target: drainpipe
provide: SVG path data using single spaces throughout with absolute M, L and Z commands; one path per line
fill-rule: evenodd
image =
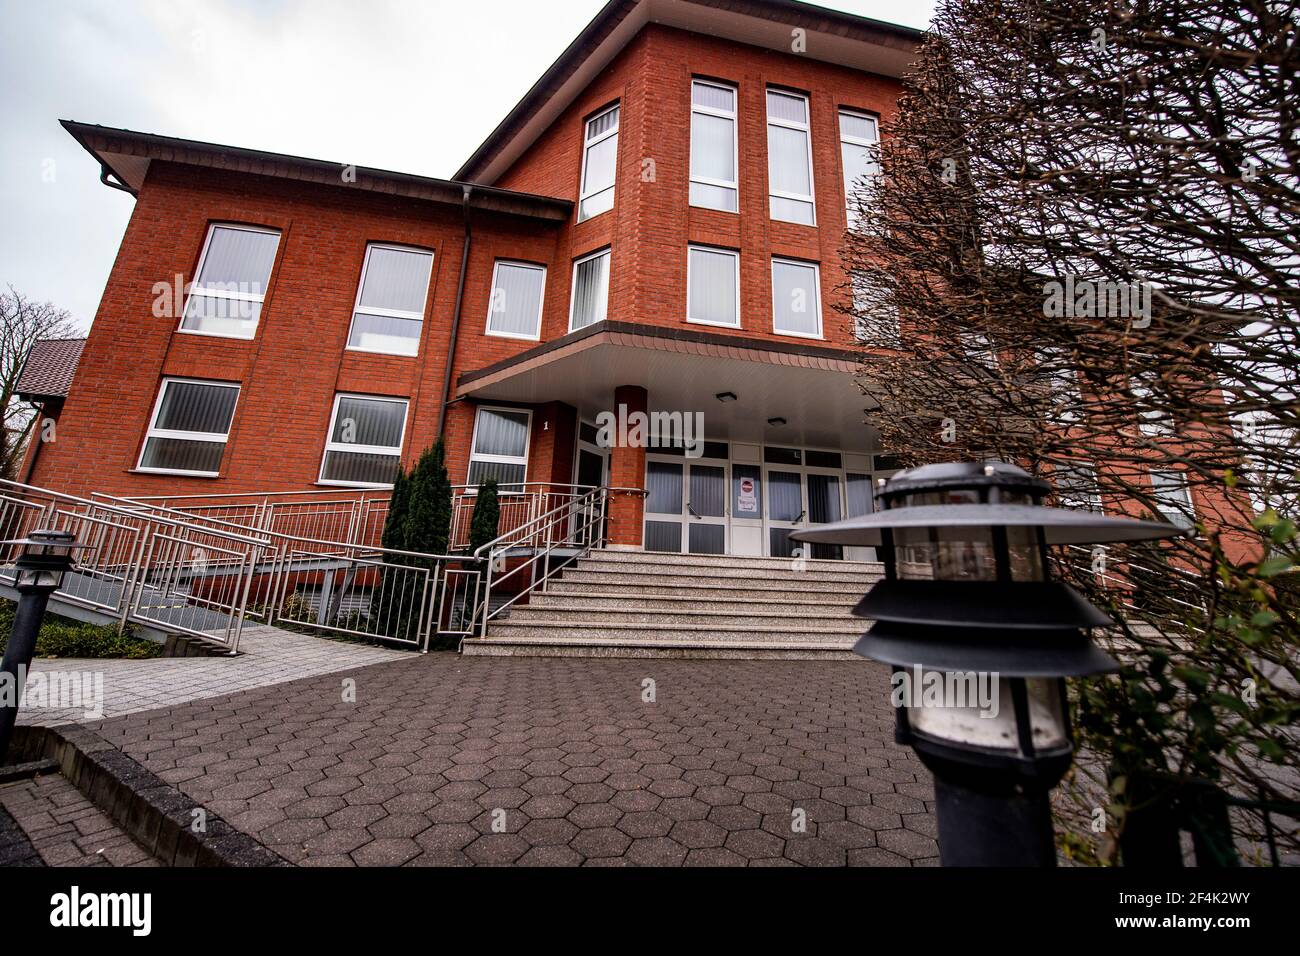
M 46 403 L 30 402 L 36 412 L 36 418 L 32 433 L 29 440 L 33 445 L 24 474 L 23 483 L 30 485 L 32 479 L 43 442 L 41 438 L 43 422 L 45 415 Z
M 105 185 L 126 192 L 134 197 L 138 196 L 136 190 L 125 184 L 115 180 L 115 175 L 106 164 L 101 163 L 101 170 L 100 181 Z
M 439 438 L 444 436 L 447 406 L 451 397 L 452 385 L 451 378 L 462 310 L 464 288 L 472 235 L 469 202 L 473 186 L 463 185 L 464 238 L 452 326 L 450 333 L 444 370 L 444 389 L 439 411 L 437 434 Z

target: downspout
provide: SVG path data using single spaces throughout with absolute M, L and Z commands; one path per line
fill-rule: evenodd
M 45 417 L 45 403 L 31 402 L 37 413 L 33 432 L 29 439 L 32 444 L 32 448 L 22 482 L 30 486 L 43 442 L 42 437 L 43 421 Z
M 452 385 L 451 378 L 462 310 L 464 289 L 472 235 L 469 203 L 472 192 L 472 186 L 463 184 L 464 238 L 455 303 L 453 319 L 448 344 L 444 370 L 444 389 L 439 411 L 437 434 L 440 439 L 444 436 L 448 404 L 451 398 Z
M 134 197 L 138 196 L 136 190 L 121 182 L 110 178 L 110 175 L 114 175 L 107 164 L 101 163 L 101 170 L 100 181 L 106 186 L 126 192 Z

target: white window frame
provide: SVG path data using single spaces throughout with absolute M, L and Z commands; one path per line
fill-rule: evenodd
M 180 475 L 215 478 L 220 476 L 220 471 L 210 472 L 193 470 L 147 467 L 142 464 L 150 438 L 174 439 L 206 442 L 223 445 L 223 456 L 238 407 L 240 384 L 221 381 L 181 377 L 163 377 L 137 461 L 135 471 L 145 473 Z M 166 429 L 159 429 L 156 425 L 166 391 L 170 383 L 195 384 L 236 389 L 236 402 L 231 411 L 231 420 L 222 439 L 213 438 L 218 433 L 196 432 Z
M 772 299 L 772 329 L 774 334 L 809 339 L 824 339 L 824 331 L 820 282 L 820 268 L 818 263 L 786 257 L 773 256 L 771 260 L 770 276 Z M 814 290 L 816 298 L 815 306 L 817 321 L 817 333 L 815 334 L 779 330 L 777 323 L 775 270 L 778 263 L 812 268 L 814 276 Z
M 1053 491 L 1061 507 L 1079 507 L 1083 510 L 1104 514 L 1105 510 L 1096 467 L 1091 462 L 1081 461 L 1063 462 L 1053 474 Z M 1081 491 L 1077 489 L 1069 489 L 1063 492 L 1060 482 L 1061 475 L 1066 473 L 1081 476 L 1087 487 Z M 1087 502 L 1080 505 L 1071 505 L 1071 502 Z
M 1150 406 L 1155 392 L 1143 382 L 1136 379 L 1130 383 L 1130 391 L 1134 399 L 1140 403 L 1144 403 L 1149 407 L 1137 409 L 1138 428 L 1141 434 L 1150 438 L 1159 438 L 1172 437 L 1177 433 L 1172 416 L 1168 412 Z
M 1184 471 L 1175 469 L 1150 469 L 1147 474 L 1151 485 L 1151 496 L 1156 505 L 1155 510 L 1172 523 L 1186 529 L 1194 527 L 1198 516 L 1187 475 Z M 1185 513 L 1172 504 L 1167 509 L 1161 505 L 1165 503 L 1156 489 L 1156 475 L 1173 476 L 1178 479 L 1178 486 L 1186 506 Z
M 424 329 L 424 315 L 428 305 L 434 259 L 434 251 L 419 247 L 377 242 L 367 244 L 364 259 L 362 272 L 359 280 L 346 341 L 350 342 L 357 312 L 375 316 L 420 321 L 420 333 L 415 340 L 415 352 L 396 352 L 388 350 L 367 348 L 347 344 L 344 350 L 412 358 L 418 356 Z M 375 249 L 381 249 L 428 255 L 429 269 L 420 310 L 416 312 L 372 307 L 361 308 L 361 301 L 369 266 L 371 252 Z
M 989 372 L 996 373 L 1000 367 L 999 357 L 996 345 L 987 333 L 979 332 L 962 332 L 958 334 L 964 357 Z
M 594 196 L 609 190 L 617 194 L 616 189 L 618 169 L 618 158 L 616 149 L 614 169 L 614 181 L 610 186 L 591 192 L 586 192 L 588 157 L 592 148 L 612 136 L 617 136 L 621 129 L 621 100 L 599 110 L 584 119 L 583 132 L 584 136 L 582 160 L 579 185 L 579 197 L 576 210 L 577 222 L 583 222 L 607 212 L 612 212 L 614 207 L 612 201 L 609 209 L 591 216 L 583 216 L 583 206 L 586 201 Z M 592 138 L 589 132 L 592 124 L 598 119 L 615 110 L 619 111 L 618 120 L 612 128 Z
M 701 208 L 739 216 L 740 205 L 739 184 L 738 130 L 739 91 L 737 86 L 721 82 L 696 78 L 692 78 L 691 89 L 691 114 L 698 113 L 731 120 L 733 133 L 733 168 L 735 179 L 729 182 L 696 175 L 693 170 L 689 173 L 689 183 L 695 183 L 734 190 L 736 198 L 736 210 L 719 209 L 713 206 L 705 206 L 689 203 L 695 208 Z M 695 104 L 693 92 L 696 84 L 730 91 L 733 95 L 734 110 L 729 112 Z
M 736 250 L 696 243 L 688 244 L 687 267 L 688 278 L 687 285 L 687 323 L 735 329 L 741 328 L 740 280 L 740 253 Z M 735 300 L 736 306 L 735 321 L 731 324 L 694 318 L 691 314 L 691 299 L 693 287 L 691 281 L 691 254 L 694 250 L 714 254 L 722 254 L 730 256 L 733 261 L 733 274 L 735 285 Z
M 492 336 L 531 341 L 539 341 L 544 310 L 547 275 L 547 266 L 522 260 L 498 259 L 494 263 L 488 305 L 485 334 Z M 536 321 L 534 327 L 535 331 L 532 335 L 499 331 L 492 329 L 493 310 L 499 267 L 504 264 L 508 266 L 540 271 L 542 275 L 542 284 L 540 289 Z
M 474 425 L 469 452 L 469 456 L 465 476 L 465 490 L 467 494 L 476 495 L 479 487 L 469 483 L 474 461 L 508 464 L 524 464 L 524 476 L 517 484 L 524 485 L 527 481 L 533 419 L 533 409 L 507 406 L 479 405 L 475 411 Z M 476 447 L 481 415 L 482 411 L 493 411 L 514 414 L 524 413 L 527 417 L 524 454 L 520 456 L 508 456 L 476 453 Z
M 876 135 L 874 139 L 868 140 L 856 136 L 846 135 L 843 131 L 843 123 L 839 122 L 839 143 L 870 147 L 876 147 L 879 143 L 879 121 L 877 116 L 862 110 L 840 107 L 837 114 L 837 121 L 846 115 L 856 118 L 870 121 Z M 841 178 L 844 184 L 845 196 L 846 222 L 851 226 L 854 222 L 854 215 L 850 203 L 849 184 L 847 178 L 847 171 L 843 167 L 843 149 L 840 153 L 841 173 Z
M 402 421 L 402 431 L 397 447 L 396 457 L 400 468 L 410 411 L 410 398 L 397 398 L 390 396 L 336 392 L 327 429 L 325 445 L 318 474 L 317 484 L 353 488 L 392 488 L 393 483 L 354 482 L 324 478 L 324 472 L 329 452 L 365 454 L 393 455 L 393 446 L 376 446 L 333 442 L 333 436 L 340 404 L 343 399 L 354 399 L 386 402 L 403 405 L 405 409 Z
M 577 275 L 579 266 L 585 262 L 603 256 L 609 256 L 609 262 L 607 268 L 604 317 L 580 328 L 587 328 L 608 320 L 608 308 L 609 292 L 612 281 L 612 246 L 607 246 L 584 255 L 574 260 L 571 280 L 569 321 L 568 332 L 578 331 L 574 324 L 576 297 Z
M 807 95 L 793 91 L 770 86 L 765 89 L 764 100 L 767 127 L 774 125 L 804 132 L 806 143 L 810 193 L 806 196 L 773 189 L 771 182 L 771 157 L 769 144 L 768 170 L 769 218 L 774 221 L 785 222 L 791 221 L 773 217 L 770 199 L 774 197 L 806 202 L 812 206 L 812 223 L 790 223 L 794 225 L 816 228 L 818 223 L 815 195 L 816 188 L 811 139 L 811 102 Z M 805 105 L 806 122 L 802 124 L 775 118 L 771 115 L 767 97 L 771 93 L 802 99 Z
M 266 293 L 275 269 L 275 261 L 279 254 L 279 243 L 282 239 L 282 233 L 279 229 L 224 222 L 214 222 L 209 225 L 195 273 L 194 281 L 190 283 L 179 317 L 177 331 L 182 334 L 226 338 L 247 341 L 252 340 L 261 324 L 261 311 L 259 310 L 258 320 L 248 335 L 188 329 L 183 327 L 191 298 L 196 295 L 206 298 L 216 298 L 234 301 L 254 302 L 264 307 Z M 218 289 L 208 289 L 198 284 L 204 268 L 214 233 L 218 228 L 277 236 L 276 252 L 272 259 L 272 266 L 266 278 L 266 287 L 261 294 L 247 293 Z

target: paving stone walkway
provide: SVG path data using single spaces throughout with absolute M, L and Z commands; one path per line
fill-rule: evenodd
M 382 662 L 411 660 L 413 653 L 348 642 L 328 640 L 265 626 L 244 627 L 239 656 L 231 657 L 158 658 L 142 660 L 108 659 L 39 659 L 33 662 L 31 673 L 47 673 L 102 675 L 102 713 L 88 713 L 87 707 L 33 707 L 26 703 L 18 716 L 19 723 L 50 725 L 94 720 L 165 707 Z
M 58 773 L 0 785 L 0 805 L 24 832 L 44 866 L 149 867 L 159 865 L 148 852 L 137 844 L 108 817 L 97 808 L 70 782 Z
M 696 661 L 460 657 L 442 652 L 123 716 L 95 725 L 99 733 L 165 779 L 294 863 L 309 865 L 599 864 L 604 865 L 927 865 L 937 863 L 931 779 L 909 751 L 894 744 L 887 668 L 863 661 Z

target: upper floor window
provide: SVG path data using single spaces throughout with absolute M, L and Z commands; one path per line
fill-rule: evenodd
M 855 224 L 860 218 L 855 197 L 865 177 L 874 177 L 880 171 L 874 151 L 878 140 L 877 120 L 873 116 L 849 110 L 840 110 L 839 116 L 841 153 L 847 209 L 847 218 L 850 225 Z
M 383 487 L 393 483 L 399 465 L 408 407 L 407 400 L 356 395 L 338 394 L 332 414 L 320 476 L 320 483 L 356 486 Z
M 695 80 L 692 85 L 690 205 L 730 212 L 738 211 L 736 105 L 736 88 L 711 82 Z
M 774 258 L 772 262 L 772 287 L 773 295 L 774 331 L 781 334 L 815 338 L 822 338 L 822 325 L 819 288 L 819 270 L 818 265 L 799 261 Z
M 536 340 L 540 337 L 540 328 L 546 270 L 543 266 L 528 263 L 503 261 L 495 263 L 486 333 L 506 337 Z
M 230 225 L 212 225 L 209 229 L 195 279 L 191 286 L 180 327 L 183 331 L 227 337 L 251 339 L 255 333 L 280 238 L 279 231 L 255 227 Z
M 738 305 L 739 293 L 739 253 L 730 250 L 692 246 L 688 249 L 688 273 L 687 318 L 689 322 L 734 327 L 740 326 Z
M 1150 475 L 1152 491 L 1157 509 L 1166 520 L 1178 527 L 1185 529 L 1191 528 L 1195 523 L 1195 515 L 1186 474 L 1176 470 L 1151 470 Z
M 213 477 L 218 476 L 239 392 L 239 385 L 190 379 L 165 379 L 160 390 L 138 465 L 139 470 Z
M 815 214 L 808 98 L 799 94 L 769 89 L 767 93 L 768 143 L 770 208 L 773 219 L 811 225 L 815 225 Z
M 618 144 L 619 108 L 617 104 L 586 120 L 578 218 L 579 222 L 609 210 L 613 207 Z
M 349 349 L 413 356 L 417 354 L 434 254 L 427 251 L 395 246 L 371 244 L 367 249 L 348 341 Z
M 1061 507 L 1100 512 L 1104 511 L 1095 469 L 1090 463 L 1078 461 L 1056 465 L 1052 478 L 1058 503 Z
M 570 331 L 574 331 L 604 320 L 607 315 L 610 261 L 610 249 L 605 249 L 578 259 L 575 263 L 571 306 Z
M 526 477 L 531 416 L 528 410 L 480 407 L 477 412 L 471 450 L 471 458 L 466 484 L 476 487 L 490 477 L 496 478 L 500 486 L 521 486 Z
M 998 367 L 998 355 L 997 350 L 990 336 L 984 333 L 976 332 L 961 332 L 959 338 L 964 356 L 968 361 L 989 371 L 996 371 Z
M 1130 391 L 1138 409 L 1139 427 L 1143 435 L 1150 437 L 1163 437 L 1172 436 L 1175 432 L 1174 423 L 1167 409 L 1158 404 L 1158 400 L 1149 375 L 1144 375 L 1130 383 Z
M 901 330 L 898 310 L 890 291 L 877 276 L 864 270 L 851 270 L 850 275 L 850 286 L 852 297 L 855 339 L 864 344 L 890 346 L 898 345 L 901 340 Z

